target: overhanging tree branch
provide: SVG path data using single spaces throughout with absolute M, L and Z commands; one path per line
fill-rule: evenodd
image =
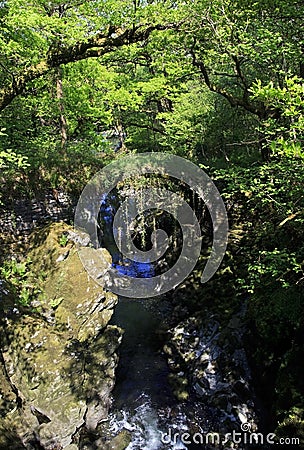
M 66 47 L 60 43 L 56 46 L 50 47 L 46 57 L 37 64 L 28 68 L 24 69 L 20 75 L 15 76 L 12 82 L 9 86 L 0 89 L 0 112 L 12 102 L 14 98 L 21 94 L 30 82 L 44 75 L 52 69 L 62 65 L 90 58 L 95 58 L 114 51 L 122 46 L 146 40 L 153 31 L 160 30 L 174 29 L 178 28 L 178 24 L 155 24 L 157 25 L 145 26 L 139 25 L 135 27 L 124 29 L 110 26 L 106 34 L 102 33 L 86 42 L 82 42 L 75 45 Z
M 232 95 L 220 86 L 212 82 L 210 77 L 206 66 L 202 60 L 198 60 L 194 50 L 193 46 L 190 51 L 192 58 L 192 62 L 194 67 L 198 68 L 203 78 L 203 79 L 210 91 L 217 93 L 223 97 L 229 102 L 232 107 L 241 107 L 257 116 L 262 120 L 270 117 L 277 118 L 280 116 L 280 111 L 277 109 L 265 107 L 267 106 L 262 103 L 258 104 L 250 101 L 249 96 L 249 91 L 247 83 L 241 71 L 240 62 L 237 58 L 233 58 L 236 67 L 236 75 L 240 80 L 243 86 L 244 93 L 242 97 Z

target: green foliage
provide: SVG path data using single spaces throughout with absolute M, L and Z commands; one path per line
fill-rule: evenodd
M 275 86 L 272 81 L 265 85 L 259 80 L 253 85 L 252 89 L 253 97 L 259 100 L 280 113 L 279 119 L 275 119 L 271 118 L 264 122 L 263 126 L 267 137 L 269 146 L 274 154 L 278 154 L 290 156 L 304 157 L 303 150 L 304 117 L 303 113 L 304 101 L 304 87 L 303 80 L 296 76 L 289 78 L 285 78 L 283 86 Z
M 59 244 L 61 247 L 65 247 L 67 244 L 69 240 L 67 234 L 63 233 L 59 238 Z
M 248 265 L 248 277 L 246 279 L 240 279 L 238 280 L 242 288 L 247 290 L 246 291 L 251 294 L 262 289 L 268 288 L 270 284 L 278 282 L 282 285 L 283 288 L 288 288 L 292 284 L 290 280 L 296 274 L 303 274 L 303 263 L 297 260 L 297 255 L 292 252 L 290 253 L 284 249 L 282 250 L 275 249 L 272 251 L 259 251 L 259 260 Z
M 6 139 L 7 137 L 6 128 L 1 128 L 0 133 L 0 173 L 2 177 L 2 183 L 6 182 L 5 181 L 4 177 L 12 177 L 16 174 L 20 174 L 21 171 L 29 167 L 29 165 L 27 157 L 13 150 L 6 147 Z M 2 192 L 0 195 L 0 205 L 2 202 L 1 198 L 2 196 Z
M 26 307 L 29 307 L 32 301 L 38 297 L 36 296 L 40 293 L 40 289 L 37 288 L 35 284 L 36 284 L 30 269 L 31 264 L 31 260 L 28 259 L 22 262 L 18 262 L 14 259 L 10 260 L 11 261 L 6 261 L 0 269 L 0 273 L 2 278 L 7 282 L 11 293 L 16 298 L 16 303 Z
M 232 261 L 234 289 L 233 295 L 243 301 L 247 298 L 248 348 L 256 374 L 259 392 L 269 403 L 273 416 L 281 420 L 280 433 L 287 435 L 288 412 L 296 405 L 303 410 L 304 402 L 299 363 L 303 356 L 301 342 L 303 330 L 304 236 L 304 206 L 303 189 L 304 169 L 303 160 L 292 155 L 267 164 L 256 163 L 249 168 L 232 166 L 225 169 L 212 169 L 213 175 L 219 185 L 229 208 L 231 232 L 229 248 L 233 256 Z M 295 436 L 301 432 L 295 428 Z
M 248 5 L 236 0 L 233 8 L 224 0 L 218 0 L 210 6 L 199 0 L 187 5 L 183 2 L 122 2 L 117 0 L 109 2 L 70 2 L 66 4 L 29 2 L 26 10 L 20 1 L 10 0 L 3 11 L 3 39 L 11 38 L 3 63 L 2 77 L 5 85 L 23 69 L 42 60 L 54 48 L 84 42 L 109 26 L 125 26 L 150 23 L 153 19 L 180 22 L 178 33 L 171 30 L 153 33 L 147 41 L 122 48 L 101 58 L 75 62 L 49 72 L 44 78 L 30 83 L 26 94 L 7 109 L 0 122 L 7 132 L 5 147 L 19 159 L 13 162 L 23 166 L 22 178 L 38 186 L 41 181 L 54 187 L 67 186 L 75 190 L 77 178 L 79 187 L 104 163 L 116 157 L 107 135 L 115 135 L 122 150 L 165 150 L 210 162 L 221 155 L 224 161 L 240 161 L 249 154 L 255 157 L 262 137 L 266 135 L 267 144 L 275 153 L 300 154 L 302 119 L 302 95 L 300 79 L 293 75 L 299 68 L 301 56 L 299 52 L 300 33 L 295 40 L 281 7 L 272 3 Z M 62 115 L 66 123 L 67 140 L 62 148 Z M 280 106 L 281 122 L 268 116 Z M 295 7 L 288 5 L 286 15 L 299 14 Z M 56 83 L 62 79 L 62 96 L 58 95 Z M 229 108 L 229 104 L 246 109 L 247 113 Z M 203 77 L 202 66 L 207 71 L 209 82 Z M 269 119 L 258 122 L 264 113 Z M 197 61 L 203 64 L 198 70 Z
M 157 118 L 164 122 L 164 127 L 165 135 L 160 139 L 160 143 L 174 153 L 186 154 L 191 155 L 196 148 L 197 152 L 203 145 L 208 130 L 209 118 L 214 109 L 212 96 L 208 90 L 204 89 L 198 84 L 191 82 L 185 83 L 180 86 L 179 92 L 173 92 L 170 96 L 173 106 L 173 111 L 162 112 L 158 113 Z
M 286 288 L 299 282 L 303 276 L 303 269 L 304 251 L 302 239 L 304 218 L 303 213 L 304 203 L 302 190 L 304 173 L 304 167 L 300 159 L 285 159 L 280 162 L 255 166 L 250 168 L 236 168 L 217 170 L 214 175 L 219 182 L 225 182 L 223 196 L 232 204 L 240 202 L 239 213 L 246 218 L 245 227 L 248 234 L 248 241 L 244 237 L 245 255 L 243 277 L 239 277 L 240 286 L 250 293 L 258 292 L 266 287 L 270 289 L 277 285 Z M 250 258 L 246 252 L 250 246 Z
M 46 185 L 55 188 L 64 187 L 69 191 L 79 191 L 90 177 L 103 163 L 102 158 L 113 154 L 100 129 L 100 123 L 108 127 L 107 112 L 94 106 L 90 101 L 95 85 L 90 86 L 88 80 L 86 82 L 80 78 L 81 88 L 75 90 L 72 86 L 76 79 L 76 73 L 67 68 L 67 80 L 63 82 L 64 96 L 64 111 L 67 123 L 68 140 L 63 149 L 60 125 L 60 112 L 54 86 L 58 77 L 52 75 L 46 80 L 37 80 L 33 83 L 31 95 L 17 98 L 15 104 L 7 108 L 6 113 L 0 118 L 0 122 L 7 131 L 2 138 L 4 148 L 10 148 L 10 155 L 17 154 L 21 164 L 19 169 L 10 165 L 8 179 L 12 178 L 13 189 L 33 190 L 37 192 Z M 91 72 L 93 77 L 94 70 L 84 66 L 81 70 Z M 19 178 L 19 184 L 14 183 L 14 176 Z M 105 72 L 101 70 L 100 76 Z M 97 103 L 100 98 L 96 98 Z M 22 176 L 20 180 L 20 171 Z
M 56 297 L 50 301 L 49 304 L 53 309 L 56 309 L 61 303 L 64 299 L 63 297 Z

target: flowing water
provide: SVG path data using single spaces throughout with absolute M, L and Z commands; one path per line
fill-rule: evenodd
M 194 402 L 180 403 L 175 398 L 168 380 L 169 371 L 166 358 L 162 350 L 165 328 L 162 322 L 164 315 L 170 313 L 170 306 L 165 299 L 134 299 L 120 298 L 111 322 L 123 328 L 124 334 L 119 354 L 120 358 L 116 374 L 116 385 L 113 392 L 113 405 L 109 415 L 108 432 L 113 436 L 124 430 L 130 431 L 131 442 L 128 446 L 127 450 L 142 450 L 202 448 L 194 445 L 188 447 L 180 441 L 179 436 L 195 426 L 197 430 L 203 431 L 201 424 L 209 427 L 213 412 Z
M 113 433 L 125 429 L 131 431 L 132 441 L 127 450 L 144 448 L 153 449 L 162 448 L 161 431 L 166 432 L 161 426 L 169 412 L 176 409 L 177 405 L 168 381 L 168 368 L 165 356 L 162 352 L 162 327 L 160 314 L 156 313 L 155 300 L 144 300 L 120 298 L 113 317 L 112 322 L 121 327 L 125 330 L 120 352 L 120 360 L 116 375 L 116 384 L 113 394 L 114 402 L 110 418 L 110 427 Z M 173 446 L 170 448 L 186 448 Z
M 107 423 L 103 424 L 100 431 L 109 441 L 124 430 L 130 433 L 131 441 L 126 450 L 198 449 L 202 446 L 193 444 L 187 446 L 178 438 L 181 434 L 193 429 L 202 432 L 211 427 L 215 412 L 192 399 L 183 403 L 177 401 L 172 391 L 172 387 L 168 380 L 169 370 L 166 357 L 162 349 L 165 342 L 165 337 L 172 310 L 170 299 L 163 297 L 156 297 L 149 299 L 133 299 L 120 297 L 112 318 L 111 324 L 121 327 L 124 331 L 122 343 L 119 349 L 119 362 L 116 372 L 116 383 L 113 392 L 113 403 Z M 115 198 L 108 202 L 104 201 L 101 208 L 101 212 L 103 223 L 103 232 L 101 245 L 106 247 L 111 253 L 114 267 L 121 273 L 129 276 L 142 277 L 152 277 L 157 269 L 153 264 L 136 262 L 125 259 L 118 251 L 113 239 L 112 220 L 116 208 L 112 206 L 116 202 Z

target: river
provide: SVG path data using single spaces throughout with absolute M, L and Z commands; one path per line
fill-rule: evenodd
M 209 426 L 215 412 L 192 399 L 186 402 L 179 402 L 174 396 L 168 379 L 169 371 L 166 356 L 162 349 L 165 342 L 165 336 L 166 326 L 165 321 L 166 315 L 170 314 L 170 303 L 168 299 L 156 298 L 144 300 L 138 299 L 120 298 L 111 322 L 123 328 L 124 334 L 119 353 L 119 362 L 116 373 L 116 383 L 113 393 L 113 403 L 109 417 L 107 434 L 113 437 L 123 430 L 129 430 L 131 441 L 126 450 L 198 449 L 202 447 L 193 443 L 187 446 L 181 442 L 180 435 L 187 432 L 194 427 L 202 432 L 204 427 Z

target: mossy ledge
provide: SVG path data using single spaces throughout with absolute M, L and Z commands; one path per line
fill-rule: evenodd
M 63 223 L 54 223 L 34 232 L 31 236 L 27 257 L 31 260 L 31 279 L 38 291 L 37 298 L 26 307 L 21 307 L 9 293 L 9 287 L 1 293 L 1 341 L 0 444 L 0 449 L 31 449 L 42 448 L 48 450 L 68 448 L 78 448 L 79 440 L 83 430 L 93 433 L 98 424 L 107 417 L 111 391 L 114 385 L 114 374 L 117 363 L 116 351 L 122 336 L 121 329 L 108 324 L 117 300 L 115 295 L 104 290 L 102 285 L 96 284 L 84 269 L 78 255 L 77 246 L 86 244 L 70 227 Z M 111 256 L 104 250 L 105 266 L 111 262 Z

